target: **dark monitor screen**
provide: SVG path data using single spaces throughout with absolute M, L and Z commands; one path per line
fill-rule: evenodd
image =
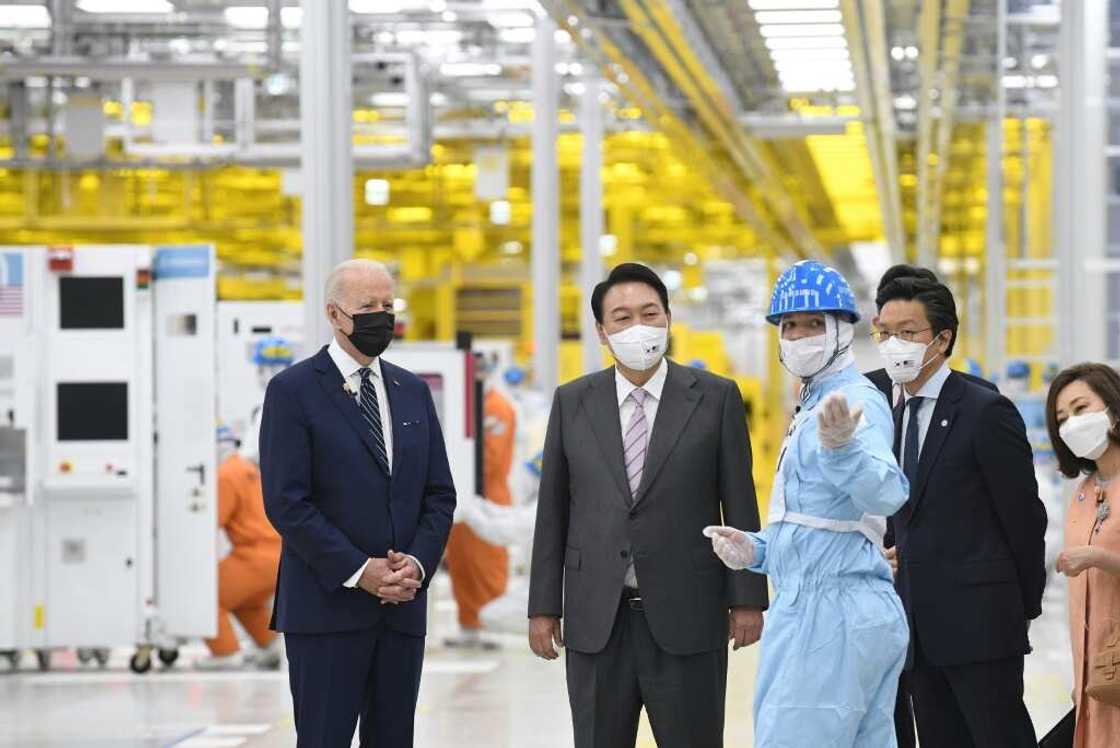
M 57 432 L 59 441 L 122 441 L 128 439 L 128 385 L 124 382 L 71 382 L 57 384 Z
M 124 278 L 119 276 L 64 276 L 60 279 L 60 327 L 65 330 L 88 329 L 124 329 Z

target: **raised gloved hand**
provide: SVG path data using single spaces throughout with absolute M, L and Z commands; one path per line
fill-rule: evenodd
M 704 536 L 711 540 L 714 552 L 727 567 L 734 570 L 740 570 L 748 568 L 754 562 L 755 552 L 754 544 L 745 532 L 731 527 L 721 526 L 708 526 L 702 531 Z
M 825 448 L 836 449 L 844 446 L 850 442 L 858 426 L 863 413 L 862 406 L 858 404 L 850 409 L 844 394 L 836 392 L 829 396 L 825 401 L 818 415 L 818 430 L 820 443 Z

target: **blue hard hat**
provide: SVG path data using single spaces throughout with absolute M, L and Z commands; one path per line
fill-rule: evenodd
M 507 384 L 511 386 L 516 386 L 522 383 L 525 378 L 525 372 L 521 367 L 514 366 L 507 369 L 504 373 L 504 379 Z
M 1010 379 L 1016 379 L 1029 378 L 1030 374 L 1030 365 L 1025 361 L 1019 360 L 1015 360 L 1008 363 L 1007 368 L 1007 377 Z
M 216 433 L 217 440 L 219 443 L 224 442 L 233 442 L 235 443 L 239 441 L 232 429 L 224 425 L 222 425 L 217 428 Z
M 704 360 L 699 358 L 695 358 L 688 363 L 688 367 L 700 370 L 707 370 L 707 365 Z
M 252 362 L 259 366 L 290 366 L 294 361 L 295 357 L 293 344 L 285 338 L 276 336 L 261 338 L 254 346 L 253 351 Z
M 834 312 L 853 324 L 860 318 L 854 295 L 848 283 L 838 271 L 815 260 L 805 260 L 796 263 L 784 271 L 777 281 L 772 296 L 767 321 L 775 326 L 783 315 L 801 312 L 809 313 L 824 312 Z

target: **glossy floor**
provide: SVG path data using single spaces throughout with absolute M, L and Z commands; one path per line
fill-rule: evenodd
M 0 673 L 0 746 L 139 748 L 257 748 L 295 745 L 286 675 L 282 673 L 241 673 L 199 674 L 190 670 L 190 660 L 204 653 L 199 647 L 185 649 L 182 661 L 174 668 L 136 677 L 127 670 L 128 651 L 115 652 L 106 670 L 81 667 L 73 656 L 60 652 L 50 673 L 38 673 L 28 661 L 19 673 Z M 558 748 L 572 743 L 562 664 L 535 661 L 519 638 L 509 638 L 501 651 L 471 654 L 449 650 L 437 645 L 451 631 L 452 607 L 447 595 L 444 578 L 419 704 L 417 744 L 420 748 Z M 1044 732 L 1068 710 L 1071 674 L 1065 619 L 1064 580 L 1051 579 L 1043 618 L 1031 629 L 1036 652 L 1027 659 L 1027 701 L 1039 731 Z M 751 705 L 758 650 L 753 648 L 731 656 L 726 733 L 727 746 L 751 746 Z M 644 726 L 638 745 L 654 746 L 649 730 Z

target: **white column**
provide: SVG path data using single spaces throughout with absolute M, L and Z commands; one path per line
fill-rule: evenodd
M 1060 49 L 1061 98 L 1057 122 L 1054 189 L 1056 254 L 1058 262 L 1057 344 L 1062 366 L 1088 360 L 1101 361 L 1105 358 L 1107 329 L 1104 276 L 1098 266 L 1105 254 L 1106 135 L 1105 105 L 1109 19 L 1109 4 L 1104 0 L 1062 2 Z
M 580 200 L 581 244 L 581 336 L 584 373 L 590 373 L 602 367 L 602 354 L 590 301 L 594 286 L 602 280 L 603 270 L 600 254 L 600 240 L 603 230 L 603 191 L 601 177 L 602 162 L 603 116 L 600 96 L 603 89 L 600 79 L 591 77 L 584 82 L 585 90 L 581 98 L 580 125 L 583 137 Z
M 986 256 L 985 331 L 985 361 L 989 378 L 1001 380 L 1004 375 L 1007 328 L 1006 321 L 1006 291 L 1007 267 L 1004 235 L 1003 174 L 1003 122 L 1006 110 L 1006 98 L 1002 78 L 1006 46 L 1007 24 L 1006 0 L 997 0 L 997 50 L 995 66 L 995 111 L 988 123 L 986 159 L 987 193 Z
M 303 285 L 305 320 L 304 354 L 311 353 L 330 338 L 330 328 L 325 317 L 324 283 L 332 268 L 339 262 L 352 257 L 354 239 L 352 169 L 352 107 L 349 9 L 345 1 L 302 0 L 301 63 L 300 67 L 303 260 Z
M 555 24 L 547 15 L 541 14 L 536 21 L 536 33 L 532 49 L 532 90 L 534 117 L 532 131 L 532 198 L 533 202 L 531 263 L 532 267 L 533 301 L 534 370 L 535 382 L 545 396 L 550 398 L 558 383 L 560 326 L 559 291 L 560 262 L 559 251 L 559 209 L 557 147 L 558 79 L 555 69 Z

